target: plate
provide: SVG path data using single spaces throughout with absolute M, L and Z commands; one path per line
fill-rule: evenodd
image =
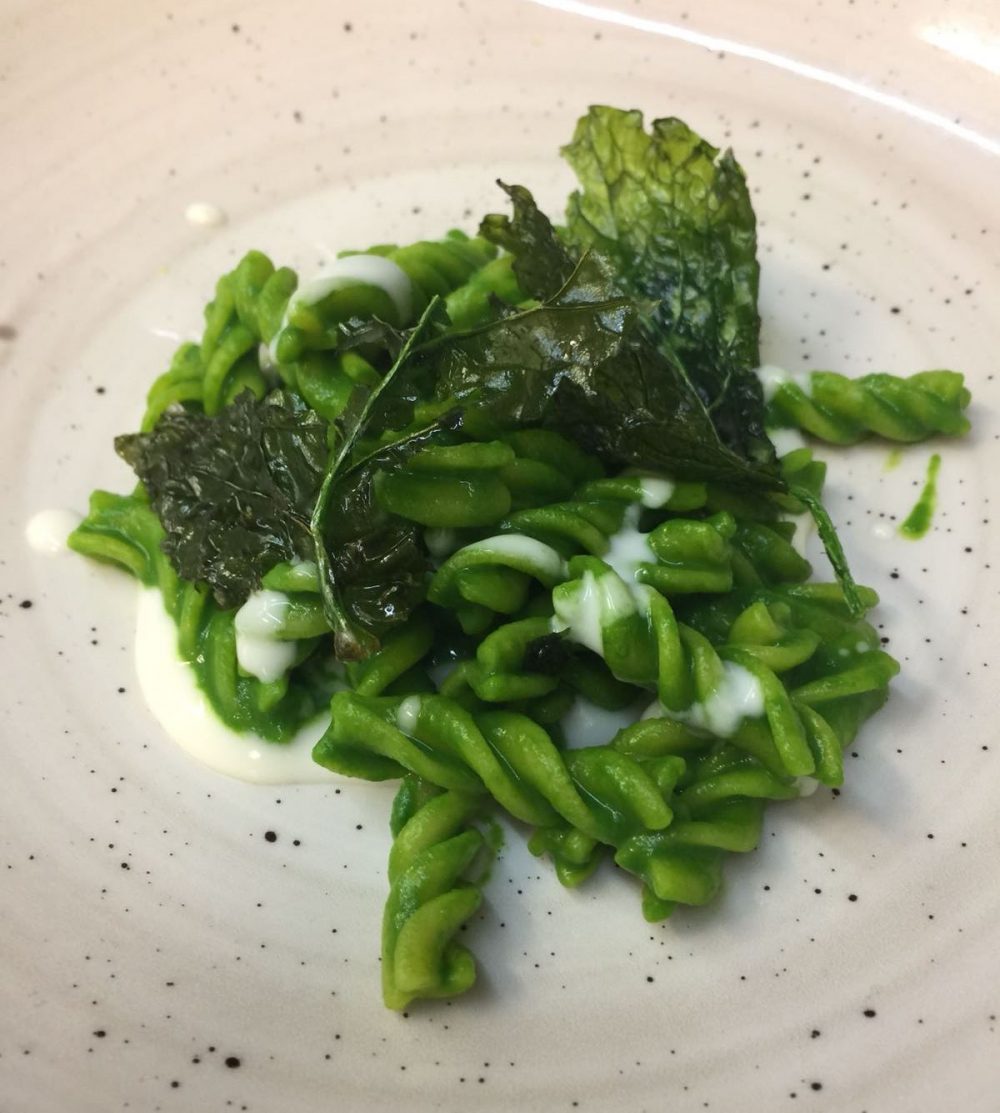
M 0 1105 L 9 1110 L 462 1110 L 828 1110 L 891 1113 L 933 1108 L 993 1111 L 1000 1074 L 997 677 L 997 533 L 989 491 L 998 468 L 996 157 L 998 29 L 961 5 L 710 4 L 457 1 L 405 9 L 391 3 L 131 4 L 15 4 L 1 50 L 4 170 L 0 270 L 2 778 Z M 131 662 L 135 593 L 125 578 L 69 556 L 43 558 L 24 544 L 25 521 L 42 507 L 82 507 L 92 486 L 127 489 L 129 475 L 110 450 L 112 434 L 135 427 L 145 389 L 179 339 L 193 333 L 215 277 L 251 245 L 304 267 L 330 249 L 439 233 L 502 204 L 493 179 L 525 181 L 555 213 L 569 184 L 556 150 L 591 101 L 680 115 L 744 161 L 761 221 L 765 355 L 772 363 L 856 372 L 950 366 L 968 373 L 975 433 L 962 443 L 916 446 L 897 459 L 881 444 L 826 456 L 831 504 L 860 577 L 883 594 L 876 622 L 904 668 L 889 705 L 863 732 L 842 790 L 770 809 L 761 850 L 729 865 L 723 900 L 653 928 L 642 921 L 634 886 L 610 872 L 572 893 L 510 837 L 468 938 L 480 961 L 481 983 L 467 998 L 392 1015 L 379 1002 L 377 961 L 391 787 L 353 783 L 267 788 L 209 773 L 170 743 L 144 708 Z M 897 535 L 934 450 L 943 454 L 934 530 L 920 543 Z

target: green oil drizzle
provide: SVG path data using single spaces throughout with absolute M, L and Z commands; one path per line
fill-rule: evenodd
M 925 483 L 920 496 L 910 512 L 899 528 L 900 534 L 909 539 L 918 539 L 923 537 L 930 527 L 936 504 L 936 484 L 940 463 L 940 456 L 936 453 L 931 456 L 928 466 Z
M 903 457 L 902 449 L 896 448 L 888 453 L 884 465 L 884 469 L 886 472 L 894 470 L 900 463 Z

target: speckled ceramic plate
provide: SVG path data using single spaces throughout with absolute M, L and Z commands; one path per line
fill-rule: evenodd
M 996 531 L 990 492 L 998 455 L 997 181 L 1000 27 L 982 21 L 991 4 L 919 0 L 902 4 L 755 1 L 480 2 L 475 0 L 247 3 L 7 1 L 0 40 L 0 640 L 3 759 L 0 783 L 0 1108 L 11 1113 L 132 1110 L 666 1110 L 996 1111 L 1000 1080 L 1000 746 L 997 742 Z M 742 157 L 761 219 L 766 356 L 778 364 L 856 371 L 953 366 L 970 376 L 975 432 L 965 443 L 912 448 L 895 467 L 881 445 L 830 458 L 830 501 L 861 576 L 884 595 L 876 621 L 905 668 L 888 708 L 865 728 L 843 789 L 770 810 L 761 851 L 731 864 L 722 901 L 654 928 L 643 923 L 633 885 L 610 874 L 571 894 L 511 839 L 469 937 L 481 962 L 481 985 L 465 999 L 393 1015 L 379 1004 L 377 958 L 390 787 L 351 783 L 276 789 L 230 781 L 195 764 L 165 738 L 138 696 L 131 654 L 134 590 L 124 578 L 72 557 L 42 558 L 24 544 L 24 522 L 43 506 L 83 507 L 89 488 L 130 482 L 109 441 L 135 425 L 145 388 L 180 336 L 192 335 L 215 276 L 251 244 L 297 266 L 328 248 L 439 232 L 499 204 L 494 177 L 526 181 L 552 209 L 568 187 L 556 153 L 581 109 L 595 100 L 682 116 Z M 936 447 L 944 453 L 934 530 L 920 543 L 896 534 Z M 229 221 L 211 228 L 184 220 L 190 202 L 218 205 Z

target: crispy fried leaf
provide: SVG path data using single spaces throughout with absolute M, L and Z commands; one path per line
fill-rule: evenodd
M 581 182 L 568 201 L 566 237 L 579 248 L 596 248 L 611 260 L 624 290 L 655 305 L 643 324 L 656 346 L 672 348 L 708 410 L 721 440 L 739 455 L 762 461 L 773 460 L 773 451 L 764 431 L 764 408 L 760 385 L 752 370 L 759 365 L 758 265 L 756 257 L 756 221 L 742 170 L 729 151 L 723 154 L 676 118 L 655 120 L 647 133 L 640 112 L 595 106 L 579 121 L 572 141 L 562 150 Z
M 333 454 L 328 451 L 329 426 L 295 394 L 276 390 L 259 403 L 247 392 L 212 417 L 175 407 L 166 412 L 152 432 L 117 437 L 116 448 L 137 473 L 166 532 L 163 547 L 181 578 L 209 584 L 223 607 L 238 606 L 260 583 L 263 573 L 280 561 L 315 557 L 320 569 L 325 611 L 335 634 L 337 653 L 343 659 L 356 659 L 378 648 L 380 634 L 407 618 L 423 596 L 428 560 L 416 525 L 383 511 L 374 498 L 373 483 L 378 470 L 402 466 L 406 458 L 442 431 L 441 421 L 418 435 L 394 436 L 386 431 L 411 419 L 414 401 L 430 392 L 418 365 L 406 366 L 416 339 L 441 326 L 439 298 L 434 300 L 412 332 L 401 334 L 375 323 L 353 329 L 350 340 L 363 344 L 373 342 L 396 354 L 395 363 L 373 391 L 359 385 L 336 424 Z M 380 445 L 361 459 L 361 444 Z
M 594 304 L 621 297 L 639 306 L 640 302 L 623 284 L 615 272 L 612 260 L 599 251 L 587 250 L 580 252 L 562 240 L 546 215 L 540 211 L 531 193 L 526 187 L 497 182 L 512 201 L 513 215 L 489 214 L 481 221 L 480 236 L 510 251 L 514 261 L 512 266 L 520 287 L 532 298 L 544 304 L 564 306 Z
M 334 629 L 335 651 L 339 660 L 350 661 L 364 658 L 379 648 L 381 637 L 394 626 L 408 618 L 426 595 L 426 577 L 430 567 L 420 527 L 382 509 L 375 496 L 375 477 L 378 472 L 403 466 L 408 458 L 440 436 L 441 426 L 436 424 L 383 447 L 337 479 L 324 514 L 323 549 L 328 555 L 325 571 L 325 584 L 330 588 L 326 609 Z
M 502 427 L 539 423 L 565 433 L 613 467 L 628 465 L 667 472 L 679 478 L 706 479 L 769 488 L 782 486 L 776 467 L 743 457 L 720 439 L 714 422 L 669 343 L 653 344 L 646 325 L 653 307 L 622 291 L 621 278 L 600 250 L 589 250 L 578 261 L 560 240 L 525 188 L 504 186 L 514 204 L 514 217 L 487 216 L 480 231 L 513 252 L 519 281 L 532 296 L 548 299 L 541 306 L 507 316 L 471 332 L 445 337 L 433 345 L 439 397 L 453 396 Z
M 377 471 L 401 466 L 414 453 L 441 434 L 441 423 L 392 440 L 359 459 L 355 457 L 360 442 L 398 423 L 407 407 L 412 413 L 413 382 L 420 380 L 426 369 L 409 359 L 417 342 L 439 324 L 440 298 L 434 298 L 398 353 L 395 362 L 372 393 L 360 389 L 341 424 L 337 450 L 331 457 L 311 517 L 310 528 L 326 614 L 334 633 L 336 656 L 341 660 L 358 660 L 377 650 L 384 632 L 408 618 L 423 597 L 429 564 L 418 526 L 382 509 L 375 498 L 374 484 Z
M 513 257 L 513 270 L 521 289 L 532 298 L 542 301 L 553 299 L 575 271 L 576 260 L 559 238 L 547 217 L 539 210 L 530 192 L 523 186 L 506 184 L 498 179 L 497 183 L 512 201 L 513 217 L 502 214 L 488 214 L 480 223 L 480 236 L 507 250 Z
M 213 418 L 175 406 L 167 410 L 151 432 L 119 436 L 115 441 L 116 451 L 135 469 L 166 532 L 163 547 L 181 578 L 209 584 L 221 606 L 238 606 L 259 585 L 262 574 L 279 561 L 306 557 L 311 551 L 309 520 L 327 461 L 326 424 L 295 395 L 279 391 L 258 402 L 248 390 Z
M 743 486 L 781 488 L 778 470 L 743 460 L 720 442 L 702 404 L 689 388 L 679 367 L 647 342 L 638 328 L 638 315 L 631 303 L 618 299 L 595 304 L 543 306 L 512 316 L 477 331 L 444 339 L 433 354 L 438 367 L 438 389 L 442 398 L 452 397 L 500 428 L 539 424 L 562 432 L 612 467 L 633 466 L 686 479 L 711 479 Z

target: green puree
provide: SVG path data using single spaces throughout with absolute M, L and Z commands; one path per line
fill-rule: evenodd
M 912 539 L 920 539 L 926 534 L 931 524 L 936 504 L 936 485 L 940 464 L 940 456 L 936 453 L 931 456 L 928 466 L 925 483 L 920 496 L 907 517 L 898 530 L 903 536 Z

